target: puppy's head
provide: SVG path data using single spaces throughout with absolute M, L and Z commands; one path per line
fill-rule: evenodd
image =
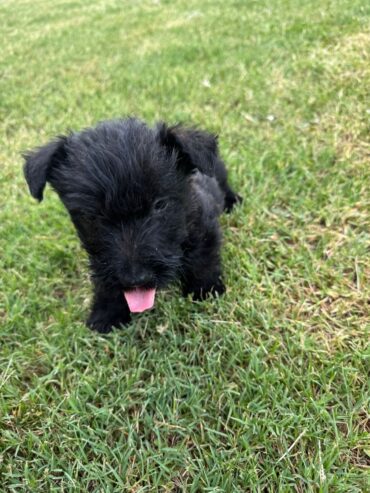
M 179 274 L 189 218 L 196 212 L 197 203 L 192 194 L 190 175 L 197 171 L 212 175 L 217 153 L 217 143 L 214 137 L 204 132 L 159 124 L 154 130 L 135 119 L 128 119 L 101 123 L 97 127 L 57 138 L 45 146 L 25 154 L 25 175 L 31 194 L 41 202 L 47 181 L 55 189 L 66 207 L 75 225 L 83 245 L 89 254 L 93 274 L 103 286 L 116 287 L 124 292 L 131 311 L 142 311 L 152 306 L 156 289 L 165 286 Z

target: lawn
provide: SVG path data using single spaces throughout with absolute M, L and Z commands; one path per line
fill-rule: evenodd
M 5 0 L 0 3 L 1 46 L 0 55 L 0 187 L 0 490 L 6 492 L 231 492 L 312 492 L 353 493 L 370 491 L 369 388 L 370 260 L 370 3 L 366 0 L 103 0 Z M 22 175 L 22 152 L 70 129 L 80 129 L 103 119 L 134 114 L 152 123 L 160 119 L 197 125 L 218 134 L 222 154 L 230 169 L 230 182 L 244 198 L 244 203 L 222 221 L 224 233 L 223 261 L 227 295 L 200 304 L 182 298 L 177 287 L 159 294 L 155 312 L 135 317 L 132 324 L 103 337 L 89 331 L 84 324 L 91 297 L 86 258 L 61 203 L 48 187 L 41 206 L 30 197 Z

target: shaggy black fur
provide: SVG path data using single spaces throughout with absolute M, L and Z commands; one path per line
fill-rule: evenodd
M 57 138 L 45 146 L 25 154 L 25 176 L 32 196 L 41 201 L 47 181 L 54 188 L 70 214 L 81 241 L 89 256 L 94 286 L 94 299 L 88 325 L 100 332 L 109 332 L 113 327 L 130 322 L 130 313 L 123 291 L 134 288 L 162 288 L 179 278 L 185 295 L 191 293 L 195 299 L 202 299 L 209 293 L 223 294 L 225 288 L 221 278 L 220 253 L 220 232 L 218 217 L 223 210 L 230 211 L 236 202 L 242 200 L 228 186 L 226 169 L 218 153 L 217 138 L 203 131 L 160 123 L 153 129 L 135 118 L 101 122 L 97 127 Z

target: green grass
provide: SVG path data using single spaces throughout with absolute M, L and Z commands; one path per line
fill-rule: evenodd
M 1 2 L 0 101 L 0 253 L 0 489 L 6 492 L 316 492 L 353 493 L 369 491 L 370 442 L 369 438 L 370 212 L 370 3 L 365 0 L 173 0 L 169 1 L 7 0 Z M 136 317 L 131 326 L 102 338 L 84 327 L 91 295 L 85 259 L 64 208 L 49 188 L 40 206 L 30 198 L 23 179 L 21 152 L 47 141 L 53 135 L 93 124 L 102 119 L 131 114 L 153 122 L 157 119 L 195 124 L 220 134 L 221 151 L 229 166 L 231 183 L 244 197 L 244 204 L 222 221 L 224 232 L 223 261 L 228 292 L 224 297 L 201 304 L 182 299 L 178 292 L 160 294 L 155 313 Z

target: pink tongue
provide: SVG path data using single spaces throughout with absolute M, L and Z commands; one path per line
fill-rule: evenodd
M 154 289 L 143 289 L 138 288 L 128 291 L 124 291 L 124 295 L 129 307 L 130 311 L 134 313 L 138 313 L 152 308 L 154 304 L 155 292 L 157 291 Z

